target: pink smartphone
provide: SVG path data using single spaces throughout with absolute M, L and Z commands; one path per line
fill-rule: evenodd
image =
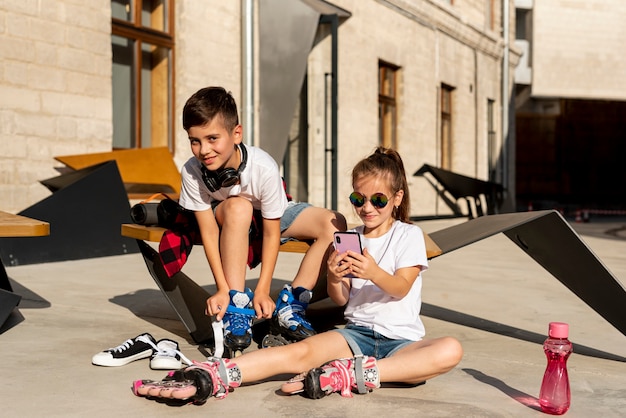
M 360 235 L 356 232 L 334 232 L 334 247 L 341 255 L 349 250 L 362 254 L 362 249 L 360 239 Z M 351 274 L 348 274 L 344 277 L 353 278 L 355 277 Z
M 360 239 L 360 235 L 356 232 L 334 232 L 334 247 L 340 254 L 344 253 L 349 250 L 358 253 L 362 253 L 362 249 Z

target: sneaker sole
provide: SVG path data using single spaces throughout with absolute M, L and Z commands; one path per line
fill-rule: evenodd
M 181 361 L 171 357 L 163 358 L 156 357 L 150 360 L 150 368 L 154 370 L 174 370 L 181 369 L 182 365 Z
M 126 365 L 134 361 L 146 358 L 149 358 L 152 354 L 152 349 L 148 349 L 134 355 L 122 358 L 116 358 L 112 357 L 110 353 L 99 353 L 95 355 L 92 359 L 92 365 L 111 367 L 116 367 Z

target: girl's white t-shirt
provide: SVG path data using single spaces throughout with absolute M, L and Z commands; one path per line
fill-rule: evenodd
M 361 235 L 362 248 L 367 248 L 380 268 L 393 275 L 396 270 L 406 267 L 421 266 L 421 271 L 407 295 L 401 299 L 391 296 L 383 291 L 369 280 L 352 278 L 351 283 L 350 297 L 345 310 L 345 316 L 349 323 L 366 327 L 372 329 L 389 338 L 396 339 L 421 340 L 425 334 L 425 328 L 419 316 L 422 302 L 421 298 L 422 274 L 428 267 L 424 237 L 421 229 L 416 225 L 395 221 L 389 231 L 381 237 L 373 238 L 367 238 L 363 236 L 363 225 L 353 229 Z
M 251 202 L 254 209 L 260 210 L 263 217 L 267 219 L 276 219 L 282 217 L 288 203 L 281 176 L 275 160 L 265 151 L 257 147 L 242 145 L 246 147 L 248 156 L 246 166 L 241 174 L 239 183 L 230 187 L 225 187 L 213 192 L 209 191 L 202 178 L 201 163 L 194 157 L 190 158 L 183 166 L 181 172 L 182 184 L 179 202 L 181 206 L 189 210 L 198 211 L 203 211 L 211 208 L 211 203 L 215 201 L 223 201 L 229 197 L 236 196 L 246 198 Z

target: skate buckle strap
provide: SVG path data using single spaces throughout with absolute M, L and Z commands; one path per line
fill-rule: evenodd
M 211 361 L 216 362 L 218 367 L 217 369 L 223 382 L 226 382 L 227 387 L 235 388 L 240 386 L 242 377 L 241 372 L 238 366 L 233 361 L 229 359 L 225 359 L 217 358 L 213 357 L 208 360 Z
M 224 352 L 224 342 L 223 327 L 223 320 L 217 321 L 215 315 L 212 318 L 212 326 L 214 338 L 214 357 L 221 358 Z
M 363 367 L 363 354 L 359 354 L 354 357 L 355 378 L 357 386 L 357 390 L 359 394 L 363 394 L 368 393 L 368 389 L 366 388 L 364 380 Z
M 247 316 L 255 316 L 256 314 L 255 310 L 250 308 L 243 308 L 237 307 L 233 305 L 228 305 L 226 312 L 244 315 Z

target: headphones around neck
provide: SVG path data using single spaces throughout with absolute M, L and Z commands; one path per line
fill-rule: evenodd
M 236 184 L 239 180 L 241 174 L 245 168 L 247 163 L 247 151 L 245 145 L 240 144 L 236 146 L 239 148 L 241 155 L 241 162 L 238 168 L 236 169 L 228 167 L 214 171 L 209 170 L 203 165 L 201 166 L 202 176 L 204 182 L 210 192 L 215 192 L 223 187 L 230 187 Z

